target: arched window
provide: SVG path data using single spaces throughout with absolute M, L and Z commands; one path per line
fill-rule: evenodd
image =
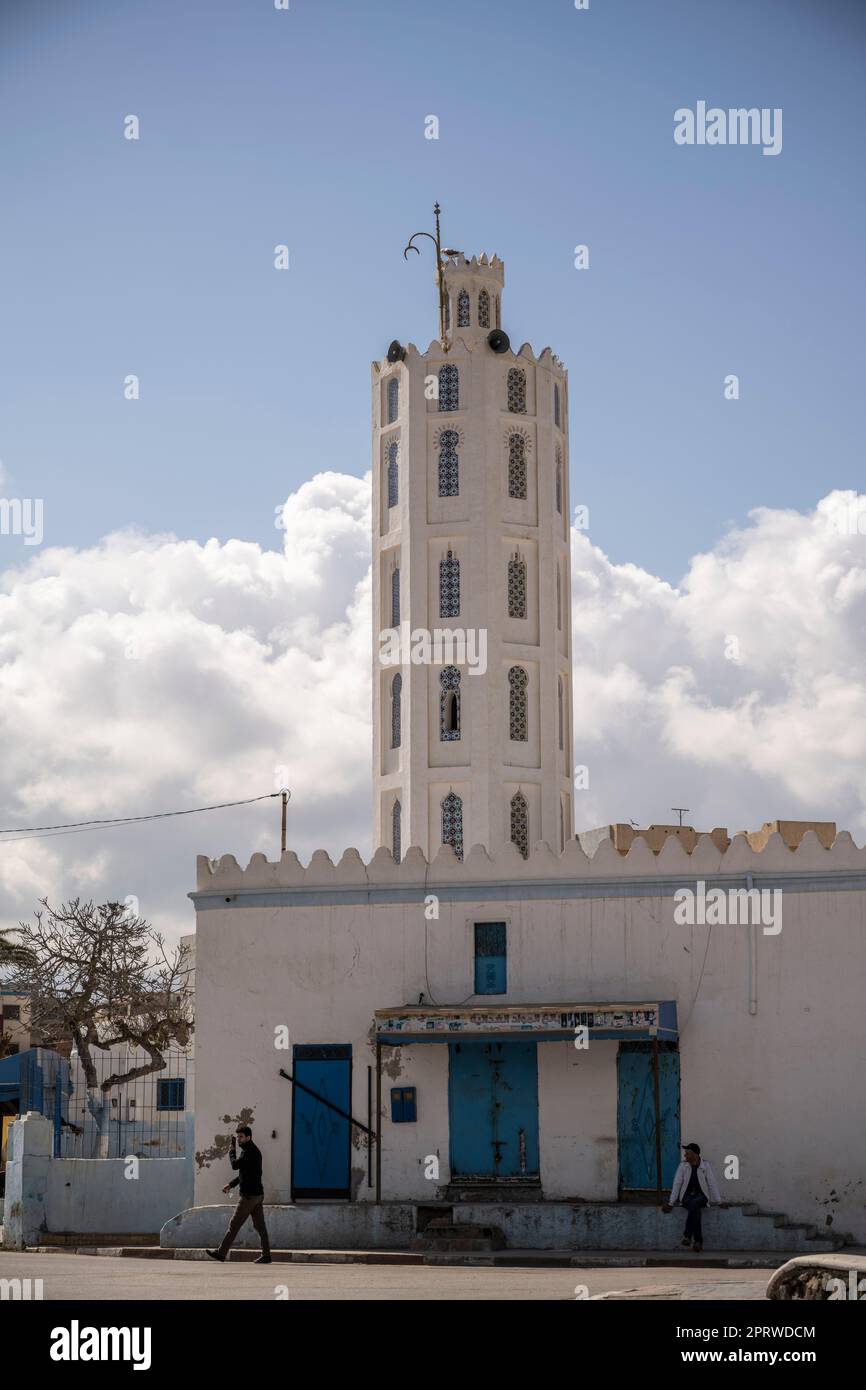
M 496 294 L 495 301 L 495 326 L 498 330 L 501 326 L 500 309 L 500 296 Z
M 470 327 L 470 297 L 467 290 L 461 289 L 458 295 L 458 327 Z
M 391 577 L 391 627 L 396 628 L 400 626 L 400 571 L 397 566 L 392 570 Z
M 520 556 L 518 551 L 508 562 L 507 586 L 508 590 L 508 617 L 526 619 L 526 565 Z
M 557 629 L 561 631 L 562 627 L 562 600 L 561 571 L 557 563 L 556 580 L 556 597 L 557 619 Z
M 453 556 L 453 552 L 449 549 L 445 558 L 440 561 L 439 570 L 439 616 L 443 618 L 458 617 L 460 612 L 460 561 Z
M 387 451 L 388 465 L 388 504 L 389 508 L 397 505 L 398 501 L 398 445 L 396 440 L 389 443 Z
M 560 396 L 558 384 L 554 383 L 554 422 L 556 427 L 560 427 Z
M 439 438 L 439 462 L 438 479 L 439 497 L 459 496 L 459 460 L 458 451 L 459 437 L 456 430 L 441 430 Z
M 479 294 L 478 301 L 478 327 L 486 329 L 490 328 L 490 297 L 488 291 L 483 287 Z
M 555 482 L 556 510 L 561 516 L 563 507 L 562 489 L 562 459 L 561 452 L 557 446 L 556 455 Z
M 460 739 L 460 672 L 455 666 L 451 665 L 443 668 L 440 674 L 440 741 L 456 741 Z
M 401 744 L 401 713 L 402 675 L 398 672 L 393 678 L 391 685 L 391 748 L 399 748 Z
M 507 377 L 507 408 L 510 413 L 526 414 L 526 372 L 520 368 L 510 368 Z
M 526 500 L 527 494 L 526 441 L 522 435 L 515 433 L 509 437 L 508 498 Z
M 440 368 L 438 375 L 439 389 L 439 411 L 456 411 L 459 407 L 459 387 L 458 368 L 451 364 L 447 364 Z
M 560 675 L 558 678 L 558 746 L 561 751 L 564 747 L 564 688 L 563 679 Z
M 510 822 L 511 840 L 518 848 L 524 858 L 528 857 L 529 844 L 528 835 L 528 808 L 526 799 L 519 790 L 511 799 L 510 808 Z
M 401 804 L 399 800 L 395 800 L 392 810 L 392 854 L 395 861 L 399 863 L 401 860 Z
M 463 836 L 462 799 L 452 791 L 442 800 L 442 843 L 451 845 L 459 859 L 463 860 Z
M 397 419 L 399 404 L 399 381 L 396 375 L 389 378 L 387 394 L 388 406 L 388 423 L 394 423 Z
M 509 732 L 511 741 L 528 742 L 527 696 L 528 676 L 524 668 L 515 665 L 508 672 L 509 688 Z

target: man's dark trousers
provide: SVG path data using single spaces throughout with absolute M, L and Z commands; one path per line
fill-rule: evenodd
M 696 1196 L 687 1196 L 682 1199 L 682 1204 L 687 1212 L 687 1216 L 683 1239 L 691 1239 L 697 1243 L 702 1244 L 702 1209 L 708 1205 L 708 1199 L 702 1193 Z
M 266 1256 L 270 1254 L 269 1240 L 264 1218 L 263 1205 L 263 1194 L 240 1198 L 228 1229 L 219 1248 L 218 1253 L 221 1258 L 225 1258 L 237 1234 L 248 1218 L 252 1220 L 253 1225 L 260 1237 L 262 1254 Z

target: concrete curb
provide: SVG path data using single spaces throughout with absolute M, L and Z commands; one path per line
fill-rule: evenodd
M 534 1268 L 626 1268 L 777 1269 L 786 1262 L 784 1253 L 771 1251 L 717 1252 L 691 1257 L 677 1253 L 626 1251 L 502 1251 L 486 1253 L 456 1252 L 430 1253 L 407 1251 L 274 1250 L 272 1254 L 273 1263 L 366 1264 L 410 1266 L 488 1267 L 521 1269 Z M 206 1249 L 126 1246 L 63 1246 L 41 1245 L 29 1248 L 31 1253 L 66 1254 L 159 1260 L 207 1261 Z M 259 1250 L 238 1249 L 231 1252 L 228 1263 L 252 1263 L 258 1258 Z

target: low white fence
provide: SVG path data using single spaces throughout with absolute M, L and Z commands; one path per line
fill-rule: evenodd
M 10 1250 L 51 1243 L 51 1235 L 79 1234 L 92 1236 L 158 1233 L 164 1223 L 193 1204 L 193 1171 L 191 1143 L 186 1158 L 142 1158 L 135 1155 L 105 1159 L 53 1158 L 53 1123 L 34 1111 L 15 1121 L 10 1133 L 4 1209 L 3 1247 Z

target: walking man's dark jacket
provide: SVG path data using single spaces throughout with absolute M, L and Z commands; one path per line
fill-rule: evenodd
M 238 1171 L 239 1175 L 228 1184 L 229 1188 L 239 1185 L 241 1198 L 263 1195 L 262 1172 L 262 1154 L 251 1139 L 246 1145 L 241 1146 L 240 1151 L 236 1156 L 230 1155 L 230 1162 L 233 1169 Z

